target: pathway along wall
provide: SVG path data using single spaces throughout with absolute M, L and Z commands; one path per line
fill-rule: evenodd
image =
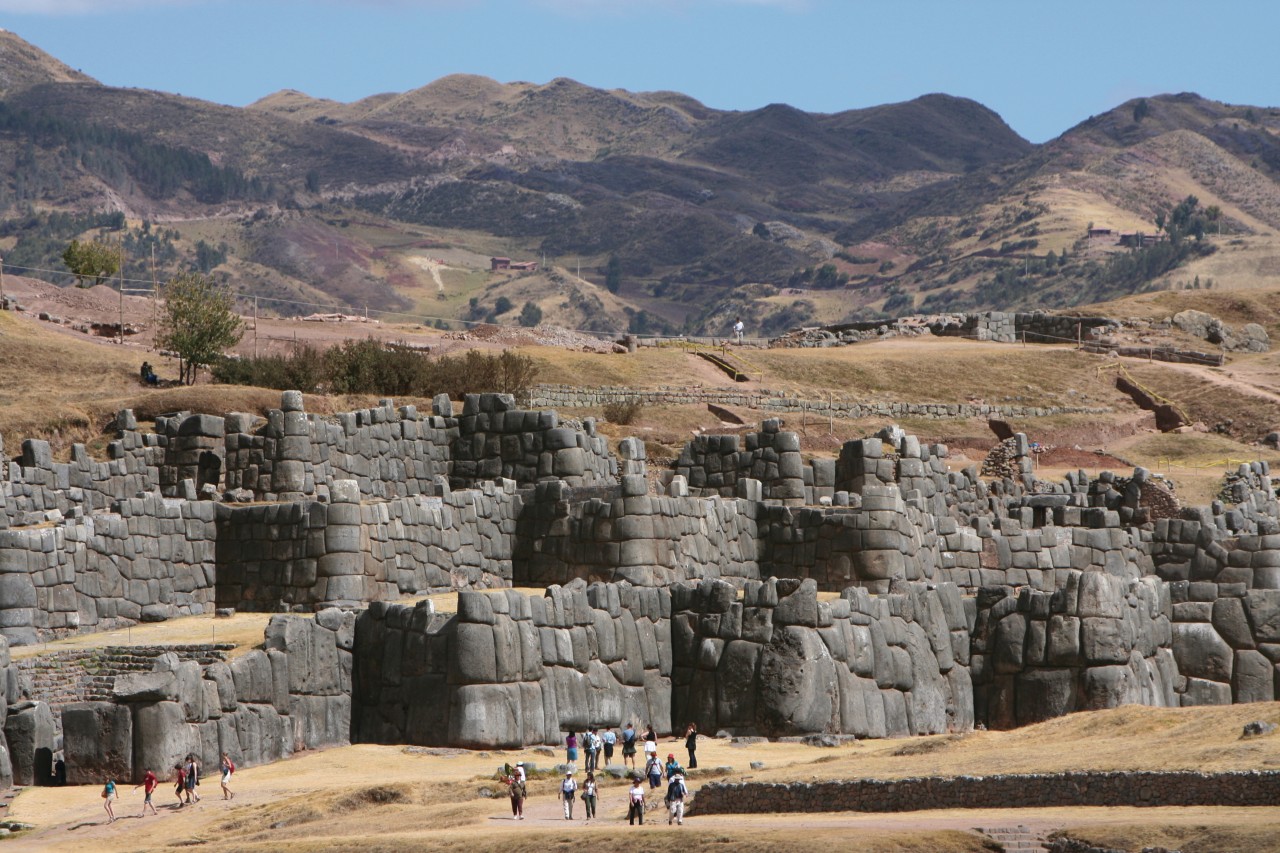
M 872 779 L 803 783 L 708 783 L 700 788 L 687 814 L 725 814 L 846 811 L 889 812 L 959 808 L 989 808 L 995 802 L 1006 808 L 1039 808 L 1093 806 L 1121 806 L 1144 807 L 1212 805 L 1219 806 L 1273 806 L 1280 794 L 1280 771 L 1258 771 L 1203 773 L 1191 771 L 1083 771 L 1051 774 Z

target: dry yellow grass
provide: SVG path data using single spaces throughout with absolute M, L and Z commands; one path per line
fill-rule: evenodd
M 236 800 L 223 802 L 213 781 L 205 782 L 203 804 L 182 811 L 165 807 L 174 800 L 166 787 L 156 793 L 162 815 L 105 825 L 96 786 L 25 789 L 11 806 L 12 818 L 36 823 L 36 832 L 5 844 L 15 850 L 68 851 L 121 851 L 209 845 L 221 851 L 441 850 L 463 846 L 479 850 L 530 848 L 618 850 L 677 844 L 683 849 L 811 851 L 839 845 L 848 850 L 965 851 L 982 849 L 980 838 L 964 831 L 974 826 L 1028 823 L 1045 830 L 1071 826 L 1072 834 L 1170 832 L 1210 834 L 1228 849 L 1254 849 L 1230 839 L 1259 838 L 1263 828 L 1280 829 L 1280 815 L 1273 809 L 1113 809 L 957 810 L 895 814 L 737 815 L 693 817 L 681 829 L 651 822 L 643 829 L 626 827 L 623 782 L 602 782 L 599 821 L 564 823 L 554 800 L 555 780 L 541 775 L 532 781 L 526 822 L 514 823 L 492 775 L 504 763 L 524 759 L 548 768 L 561 758 L 532 750 L 475 752 L 360 745 L 298 755 L 285 762 L 241 770 L 235 777 Z M 738 747 L 710 738 L 698 748 L 703 767 L 734 766 L 734 772 L 694 771 L 693 788 L 712 778 L 781 781 L 946 774 L 1134 768 L 1263 769 L 1280 766 L 1280 738 L 1239 741 L 1239 727 L 1251 719 L 1280 719 L 1280 705 L 1275 704 L 1172 710 L 1133 707 L 1071 716 L 1017 731 L 859 743 L 831 749 L 776 743 Z M 142 795 L 126 788 L 116 814 L 135 815 Z M 748 761 L 764 761 L 764 770 L 746 771 Z M 660 744 L 680 754 L 674 741 Z

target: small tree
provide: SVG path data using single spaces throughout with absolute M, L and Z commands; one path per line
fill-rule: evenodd
M 85 280 L 92 279 L 92 285 L 96 286 L 119 271 L 120 267 L 120 251 L 118 247 L 96 241 L 81 242 L 73 239 L 62 254 L 62 259 L 67 268 L 75 275 L 78 287 L 86 287 Z
M 534 327 L 541 323 L 543 315 L 541 308 L 532 301 L 527 301 L 524 305 L 518 320 L 520 325 L 526 327 Z
M 230 293 L 219 289 L 205 276 L 198 273 L 182 273 L 161 287 L 163 309 L 156 341 L 157 347 L 174 352 L 181 360 L 181 380 L 193 385 L 198 368 L 211 364 L 228 349 L 238 343 L 243 333 L 243 321 L 234 311 L 234 300 Z
M 605 283 L 606 289 L 612 293 L 616 293 L 620 290 L 622 282 L 622 266 L 620 261 L 617 256 L 611 256 L 606 267 L 606 274 Z

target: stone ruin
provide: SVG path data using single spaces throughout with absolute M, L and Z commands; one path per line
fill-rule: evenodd
M 307 414 L 299 394 L 289 391 L 269 417 L 172 414 L 141 432 L 131 412 L 120 412 L 106 461 L 95 461 L 77 444 L 63 463 L 44 441 L 28 440 L 0 469 L 0 711 L 8 751 L 0 753 L 0 783 L 38 781 L 54 752 L 64 755 L 72 782 L 107 772 L 127 780 L 195 751 L 211 763 L 223 749 L 246 766 L 324 745 L 364 742 L 495 748 L 559 742 L 567 729 L 651 723 L 664 733 L 695 720 L 703 731 L 748 735 L 885 737 L 1023 725 L 1072 712 L 1134 703 L 1169 706 L 1272 700 L 1280 682 L 1280 508 L 1266 463 L 1244 465 L 1231 478 L 1228 502 L 1183 509 L 1142 468 L 1125 477 L 1077 472 L 1056 483 L 1035 477 L 1023 435 L 1009 442 L 999 478 L 947 467 L 947 449 L 891 428 L 844 445 L 836 459 L 804 459 L 796 436 L 774 419 L 747 436 L 699 436 L 687 444 L 671 471 L 650 472 L 642 443 L 626 438 L 612 454 L 593 424 L 520 409 L 504 395 L 470 395 L 459 412 L 441 397 L 428 415 L 390 403 L 329 418 Z M 215 645 L 98 650 L 42 663 L 10 661 L 7 646 L 220 608 L 272 612 L 263 647 L 228 660 Z M 460 590 L 456 614 L 397 599 L 450 589 Z M 531 597 L 512 587 L 546 587 Z

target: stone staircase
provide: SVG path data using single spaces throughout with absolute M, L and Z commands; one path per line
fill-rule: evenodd
M 1010 827 L 978 827 L 974 831 L 996 842 L 1005 853 L 1044 853 L 1048 848 L 1047 841 L 1043 836 L 1024 826 L 1019 825 Z

